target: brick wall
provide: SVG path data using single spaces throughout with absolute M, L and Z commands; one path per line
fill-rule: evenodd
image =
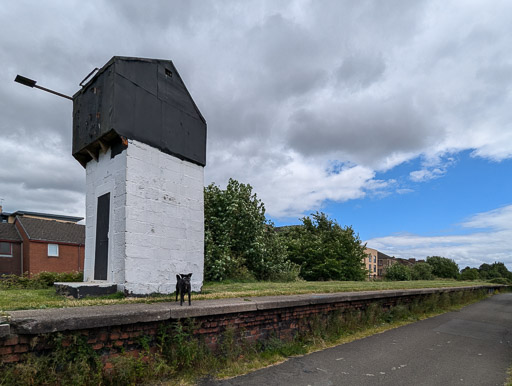
M 28 258 L 30 255 L 30 242 L 23 228 L 20 223 L 17 221 L 15 223 L 16 229 L 17 227 L 18 232 L 22 238 L 22 243 L 23 265 L 23 272 L 30 272 L 30 259 Z
M 22 251 L 23 255 L 23 272 L 27 272 L 30 274 L 34 274 L 45 271 L 50 272 L 67 272 L 78 271 L 80 272 L 84 270 L 84 245 L 79 245 L 51 242 L 59 245 L 59 257 L 48 257 L 48 242 L 34 241 L 29 240 L 23 228 L 17 220 L 15 224 L 23 241 Z
M 12 253 L 11 257 L 4 256 L 0 256 L 0 274 L 15 274 L 19 275 L 21 272 L 21 243 L 19 242 L 5 241 L 11 243 Z
M 43 271 L 56 272 L 60 272 L 83 271 L 84 263 L 84 246 L 66 244 L 54 243 L 59 245 L 59 257 L 54 257 L 48 256 L 48 243 L 44 242 L 39 242 L 31 241 L 29 247 L 29 252 L 26 256 L 30 261 L 30 273 L 35 274 Z
M 314 321 L 325 321 L 334 315 L 338 317 L 351 310 L 363 310 L 370 304 L 375 304 L 384 309 L 400 304 L 406 304 L 416 299 L 421 300 L 434 293 L 461 291 L 472 291 L 484 289 L 492 292 L 498 285 L 450 289 L 406 290 L 402 291 L 382 291 L 363 294 L 347 295 L 343 294 L 315 295 L 303 295 L 280 297 L 264 298 L 238 299 L 239 303 L 235 304 L 237 299 L 224 299 L 220 301 L 198 301 L 196 307 L 180 307 L 173 303 L 160 303 L 144 306 L 154 308 L 140 312 L 142 320 L 150 320 L 152 311 L 156 320 L 132 323 L 133 313 L 129 305 L 118 306 L 116 315 L 110 316 L 111 324 L 97 326 L 109 318 L 96 315 L 94 320 L 87 321 L 80 316 L 76 316 L 76 321 L 69 324 L 70 317 L 60 315 L 62 320 L 66 320 L 66 327 L 58 323 L 52 324 L 48 317 L 41 317 L 41 323 L 37 323 L 39 310 L 30 315 L 30 311 L 17 312 L 19 320 L 27 320 L 28 327 L 21 325 L 25 322 L 12 323 L 11 334 L 0 338 L 0 361 L 8 363 L 23 360 L 23 355 L 29 352 L 41 353 L 49 348 L 48 341 L 56 333 L 47 333 L 58 330 L 65 336 L 64 345 L 69 344 L 76 334 L 83 336 L 89 345 L 101 355 L 104 360 L 123 352 L 138 354 L 141 347 L 139 339 L 143 337 L 155 351 L 158 334 L 164 331 L 171 334 L 176 324 L 185 321 L 192 335 L 200 339 L 213 350 L 217 350 L 225 332 L 229 329 L 239 343 L 249 343 L 262 342 L 271 337 L 275 337 L 285 341 L 290 340 L 298 333 L 308 331 Z M 226 304 L 233 300 L 233 306 L 208 307 L 216 302 Z M 162 316 L 162 310 L 168 310 L 169 318 Z M 27 333 L 27 329 L 37 328 L 37 333 Z M 126 307 L 126 317 L 119 311 Z M 100 307 L 108 314 L 108 306 Z M 251 302 L 256 305 L 249 311 Z M 59 309 L 58 313 L 71 312 Z M 246 311 L 235 312 L 237 308 Z M 88 315 L 87 309 L 82 315 Z M 84 328 L 88 324 L 92 327 Z

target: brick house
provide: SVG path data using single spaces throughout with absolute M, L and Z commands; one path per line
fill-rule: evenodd
M 0 275 L 5 274 L 22 274 L 21 255 L 22 243 L 22 239 L 17 230 L 14 224 L 4 223 L 0 223 Z
M 397 263 L 397 259 L 396 259 L 385 254 L 380 252 L 378 252 L 378 276 L 380 277 L 384 277 L 388 268 L 394 264 Z
M 0 274 L 20 274 L 24 272 L 35 274 L 43 271 L 60 272 L 83 271 L 84 263 L 85 226 L 75 223 L 83 218 L 31 212 L 18 211 L 13 213 L 2 213 L 2 222 L 0 222 Z

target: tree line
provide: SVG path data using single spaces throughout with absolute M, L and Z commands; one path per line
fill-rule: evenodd
M 265 205 L 253 191 L 251 185 L 230 179 L 225 190 L 214 184 L 207 186 L 204 191 L 205 237 L 205 281 L 240 280 L 252 280 L 291 281 L 299 279 L 310 280 L 342 280 L 359 281 L 367 279 L 367 272 L 364 264 L 365 246 L 351 226 L 342 226 L 325 214 L 318 212 L 301 218 L 302 225 L 275 228 L 273 223 L 265 218 Z M 386 278 L 390 280 L 428 280 L 436 277 L 468 280 L 505 278 L 512 281 L 512 275 L 502 263 L 484 264 L 478 269 L 466 267 L 461 273 L 453 260 L 438 256 L 427 257 L 426 263 L 417 263 L 411 267 L 396 263 L 387 269 Z
M 471 268 L 467 266 L 459 272 L 458 264 L 454 260 L 439 256 L 427 257 L 426 262 L 418 262 L 411 266 L 397 263 L 387 269 L 385 276 L 386 280 L 432 280 L 436 278 L 441 278 L 463 280 L 482 280 L 489 281 L 500 284 L 512 284 L 512 272 L 508 271 L 504 263 L 498 262 L 491 264 L 484 263 L 478 268 Z

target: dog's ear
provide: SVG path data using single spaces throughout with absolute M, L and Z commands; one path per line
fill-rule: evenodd
M 181 280 L 181 275 L 177 274 L 176 277 L 178 282 L 179 281 Z
M 183 276 L 188 276 L 186 277 L 191 278 L 192 274 L 193 273 L 189 273 L 189 274 Z

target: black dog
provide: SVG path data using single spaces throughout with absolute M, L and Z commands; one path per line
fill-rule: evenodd
M 178 294 L 180 294 L 180 306 L 182 306 L 184 299 L 185 293 L 188 293 L 188 297 L 189 307 L 191 304 L 191 286 L 190 281 L 192 274 L 193 273 L 188 273 L 190 274 L 178 274 L 176 275 L 177 279 L 176 290 L 176 301 L 178 301 Z

